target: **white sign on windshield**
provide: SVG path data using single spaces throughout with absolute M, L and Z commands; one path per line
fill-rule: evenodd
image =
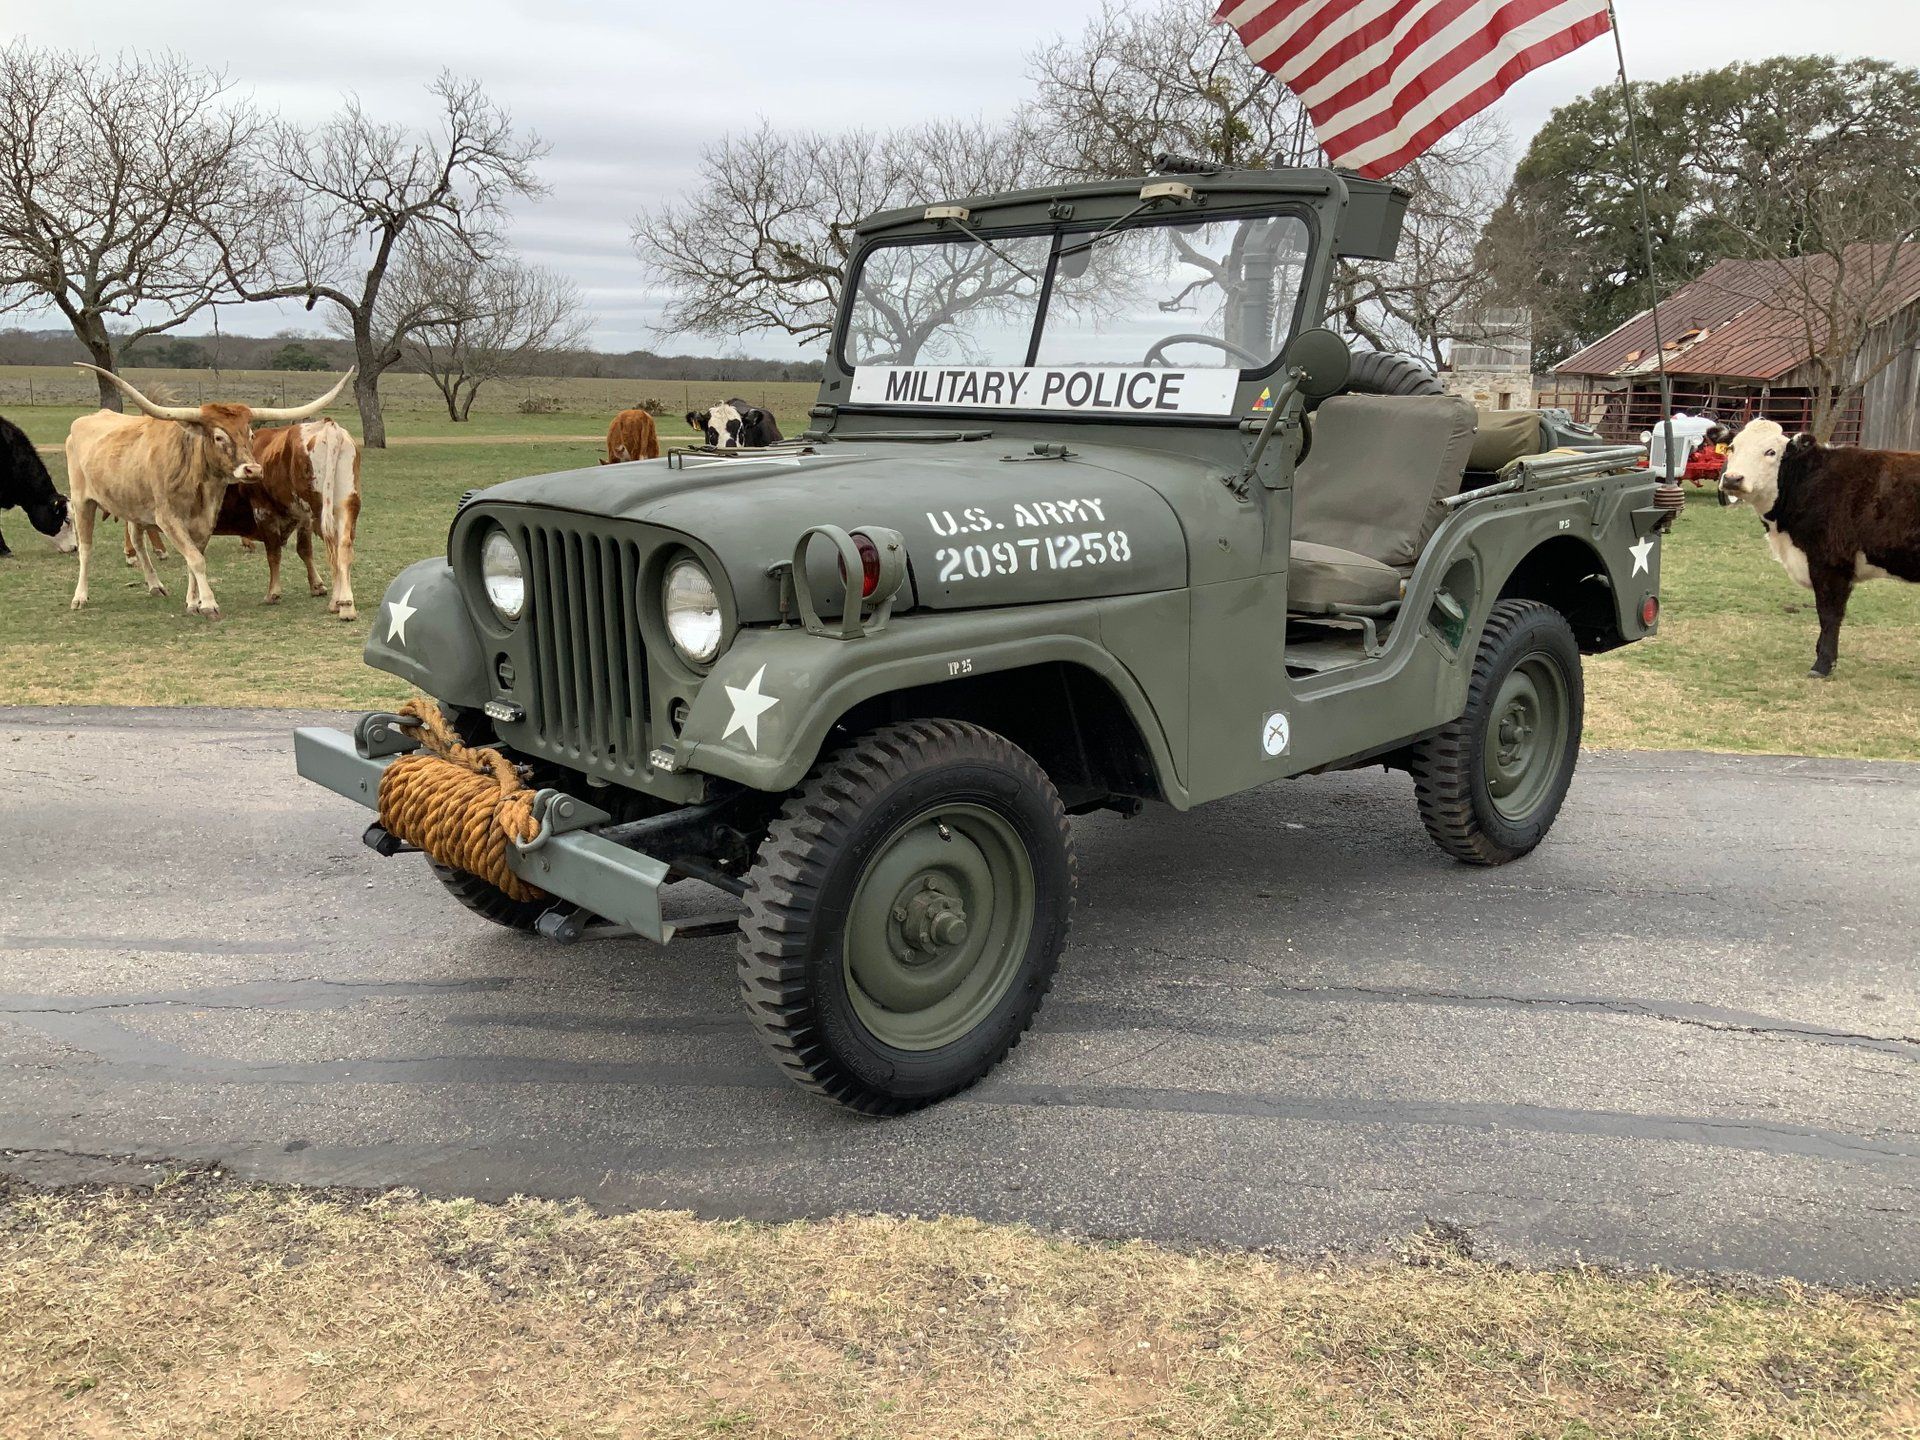
M 862 365 L 855 368 L 850 397 L 851 404 L 914 405 L 977 409 L 1010 409 L 1132 415 L 1170 414 L 1224 416 L 1233 414 L 1239 371 L 1229 368 L 1099 367 L 966 367 Z

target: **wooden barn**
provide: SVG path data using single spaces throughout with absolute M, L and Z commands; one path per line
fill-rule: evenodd
M 1847 250 L 1837 285 L 1831 255 L 1784 261 L 1722 261 L 1660 302 L 1659 316 L 1677 411 L 1711 415 L 1735 424 L 1762 414 L 1796 430 L 1813 427 L 1816 341 L 1830 332 L 1830 311 L 1865 319 L 1868 333 L 1851 378 L 1871 377 L 1841 414 L 1833 436 L 1835 442 L 1920 451 L 1920 244 L 1908 244 L 1894 257 L 1866 245 Z M 1648 310 L 1555 367 L 1539 403 L 1565 406 L 1615 439 L 1633 439 L 1656 423 L 1660 410 L 1653 313 Z

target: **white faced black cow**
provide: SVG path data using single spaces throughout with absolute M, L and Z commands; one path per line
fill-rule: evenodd
M 1770 550 L 1795 582 L 1813 591 L 1821 627 L 1811 675 L 1828 678 L 1837 658 L 1838 634 L 1852 590 L 1858 581 L 1892 577 L 1920 583 L 1920 454 L 1823 446 L 1806 433 L 1791 437 L 1774 421 L 1759 418 L 1747 424 L 1733 440 L 1721 482 L 1722 498 L 1749 503 L 1760 513 Z
M 736 398 L 715 404 L 706 411 L 687 411 L 685 418 L 692 429 L 703 434 L 708 445 L 720 448 L 763 448 L 778 442 L 784 438 L 771 412 L 761 407 L 755 407 L 742 399 Z

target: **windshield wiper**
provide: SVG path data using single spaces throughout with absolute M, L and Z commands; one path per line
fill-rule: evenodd
M 1125 214 L 1115 219 L 1088 239 L 1073 246 L 1062 246 L 1057 253 L 1061 258 L 1088 250 L 1113 233 L 1121 226 L 1153 206 L 1157 200 L 1147 200 L 1142 202 Z
M 964 220 L 948 215 L 945 219 L 1006 264 L 1037 285 L 1043 284 L 1042 279 L 973 229 Z

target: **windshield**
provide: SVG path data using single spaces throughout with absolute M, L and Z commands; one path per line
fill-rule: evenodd
M 1272 364 L 1292 334 L 1309 248 L 1309 227 L 1297 214 L 1141 223 L 1106 232 L 1090 228 L 1064 229 L 1043 235 L 987 236 L 991 245 L 963 236 L 885 242 L 867 251 L 852 295 L 842 357 L 851 368 L 939 366 L 1262 371 Z M 903 392 L 885 398 L 928 398 Z
M 1005 237 L 990 247 L 970 239 L 890 245 L 876 249 L 866 258 L 850 312 L 845 351 L 855 365 L 948 363 L 1024 365 L 1038 311 L 1042 280 L 1051 248 L 1050 236 Z
M 1092 244 L 1071 235 L 1064 240 L 1034 363 L 1041 365 L 1205 365 L 1259 370 L 1271 364 L 1291 334 L 1307 248 L 1307 226 L 1294 215 L 1157 225 L 1118 231 Z

